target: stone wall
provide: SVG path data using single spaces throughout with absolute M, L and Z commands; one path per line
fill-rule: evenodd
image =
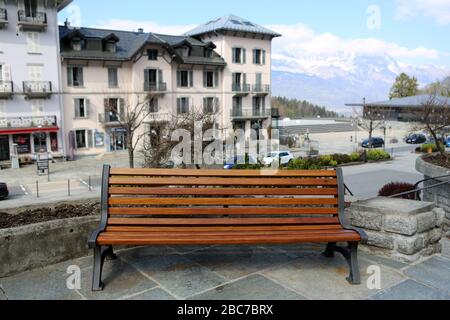
M 430 202 L 434 202 L 438 207 L 442 208 L 445 212 L 445 217 L 443 225 L 444 235 L 450 238 L 450 183 L 424 190 L 422 194 L 422 200 Z M 424 179 L 426 179 L 434 177 L 438 177 L 450 174 L 450 170 L 440 167 L 434 165 L 423 160 L 423 157 L 419 157 L 416 162 L 416 170 L 424 174 Z M 435 179 L 424 182 L 424 187 L 435 185 L 450 180 L 450 176 L 445 178 Z
M 353 203 L 347 212 L 349 216 L 351 224 L 365 230 L 368 236 L 368 248 L 377 249 L 381 253 L 392 257 L 402 261 L 409 262 L 417 261 L 422 257 L 441 252 L 441 245 L 439 242 L 442 236 L 442 227 L 445 215 L 443 210 L 435 207 L 433 203 L 379 197 L 359 202 Z

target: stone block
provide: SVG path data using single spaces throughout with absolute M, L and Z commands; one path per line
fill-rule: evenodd
M 421 236 L 423 236 L 424 240 L 424 245 L 426 246 L 430 244 L 433 244 L 440 241 L 442 237 L 442 229 L 440 228 L 434 228 L 434 229 L 428 232 L 422 234 Z
M 395 233 L 403 235 L 410 235 L 408 236 L 414 235 L 417 231 L 417 220 L 413 216 L 403 215 L 386 215 L 384 221 L 384 230 L 388 232 Z
M 445 211 L 441 208 L 435 208 L 433 211 L 436 216 L 436 227 L 442 227 L 446 219 L 445 218 Z
M 372 212 L 367 212 L 356 210 L 351 210 L 350 217 L 351 224 L 357 227 L 365 228 L 367 229 L 380 231 L 382 228 L 382 216 L 380 213 Z
M 394 237 L 391 235 L 384 233 L 370 231 L 366 231 L 368 237 L 368 241 L 367 243 L 368 245 L 391 250 L 394 249 Z
M 423 236 L 417 236 L 411 237 L 397 236 L 395 241 L 398 252 L 408 255 L 412 255 L 417 253 L 424 248 L 424 240 Z
M 436 216 L 435 212 L 431 211 L 432 212 L 423 213 L 416 216 L 417 222 L 417 232 L 421 233 L 432 229 L 436 226 L 437 222 Z

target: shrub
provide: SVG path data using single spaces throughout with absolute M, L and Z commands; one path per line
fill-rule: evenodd
M 367 153 L 367 160 L 372 161 L 376 161 L 387 160 L 391 159 L 391 158 L 390 154 L 383 150 L 369 150 Z
M 332 154 L 331 157 L 333 161 L 337 162 L 337 164 L 343 164 L 347 163 L 352 162 L 350 155 L 346 154 Z
M 387 197 L 405 192 L 414 190 L 414 185 L 413 185 L 409 183 L 393 182 L 388 184 L 387 184 L 382 188 L 381 188 L 379 192 L 379 196 L 382 196 Z M 404 199 L 415 200 L 415 193 L 411 193 L 406 195 L 399 197 Z
M 425 153 L 427 153 L 429 148 L 431 148 L 433 153 L 436 152 L 438 152 L 438 146 L 437 148 L 436 144 L 429 143 L 427 144 L 423 144 L 420 148 L 420 152 Z
M 350 156 L 351 162 L 357 162 L 361 161 L 361 153 L 357 152 L 353 152 Z

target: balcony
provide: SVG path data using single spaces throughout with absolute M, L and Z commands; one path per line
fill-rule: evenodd
M 1 29 L 7 26 L 8 22 L 7 11 L 5 8 L 0 8 L 0 29 Z
M 171 114 L 167 113 L 164 113 L 156 112 L 154 113 L 149 113 L 147 117 L 147 121 L 145 122 L 168 122 L 170 121 L 172 117 Z
M 256 84 L 252 86 L 252 91 L 254 95 L 261 96 L 265 96 L 269 94 L 270 94 L 270 85 Z
M 38 116 L 36 117 L 16 117 L 0 118 L 0 128 L 2 129 L 37 128 L 41 129 L 46 128 L 53 128 L 57 126 L 57 116 Z
M 237 109 L 231 111 L 231 119 L 234 120 L 238 120 L 259 119 L 263 119 L 270 118 L 271 116 L 271 112 L 270 110 L 266 110 L 254 109 L 256 110 L 248 109 Z
M 104 113 L 98 114 L 98 122 L 106 126 L 116 126 L 120 125 L 120 121 L 121 117 L 119 114 L 108 112 L 110 113 Z
M 49 99 L 52 93 L 52 83 L 48 81 L 24 81 L 23 84 L 23 91 L 27 99 Z
M 281 114 L 280 113 L 279 108 L 271 108 L 271 117 L 277 119 L 281 118 Z
M 0 81 L 0 99 L 9 99 L 12 97 L 13 93 L 13 82 L 11 81 Z
M 37 12 L 30 16 L 25 13 L 25 10 L 19 10 L 18 13 L 18 25 L 21 31 L 45 31 L 47 27 L 47 16 L 45 12 Z
M 249 94 L 250 92 L 250 85 L 248 84 L 243 84 L 235 83 L 233 84 L 232 85 L 232 91 L 235 95 L 239 95 L 244 96 Z
M 164 82 L 157 83 L 145 82 L 144 85 L 144 92 L 146 92 L 150 95 L 151 94 L 164 94 L 167 90 L 167 84 Z

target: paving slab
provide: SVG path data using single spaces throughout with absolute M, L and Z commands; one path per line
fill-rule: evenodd
M 396 260 L 390 259 L 390 258 L 372 254 L 361 250 L 358 251 L 358 256 L 370 261 L 374 262 L 375 264 L 379 264 L 395 269 L 400 269 L 404 268 L 408 266 L 408 264 Z
M 336 299 L 345 300 L 355 300 L 365 299 L 377 292 L 376 290 L 368 289 L 366 284 L 369 276 L 366 272 L 367 268 L 375 263 L 364 259 L 359 259 L 361 278 L 361 285 L 352 285 L 347 282 L 346 278 L 348 275 L 348 267 L 345 259 L 338 254 L 334 258 L 326 258 L 320 255 L 297 259 L 285 265 L 267 270 L 261 273 L 264 275 L 310 299 L 323 300 L 332 300 Z M 385 289 L 397 284 L 406 279 L 406 278 L 398 272 L 379 265 L 381 273 L 381 290 Z
M 306 298 L 295 292 L 284 287 L 261 275 L 252 275 L 239 280 L 223 285 L 193 297 L 190 299 L 197 300 L 305 300 Z
M 177 298 L 183 299 L 194 294 L 223 284 L 227 279 L 219 275 L 189 259 L 185 255 L 181 255 L 173 251 L 167 251 L 163 254 L 155 252 L 155 248 L 138 248 L 138 249 L 127 251 L 124 257 L 127 261 L 156 281 L 173 295 Z
M 128 300 L 175 300 L 175 298 L 165 291 L 160 288 L 154 288 L 132 296 L 126 297 L 123 299 Z
M 378 293 L 371 297 L 371 299 L 376 300 L 450 300 L 450 294 L 440 290 L 424 285 L 413 280 L 407 280 L 395 286 Z
M 449 238 L 445 238 L 441 240 L 442 248 L 442 256 L 449 258 L 450 258 L 450 240 Z
M 120 257 L 114 260 L 106 260 L 103 268 L 102 279 L 104 286 L 103 291 L 97 292 L 91 291 L 92 267 L 82 269 L 81 288 L 79 291 L 84 297 L 90 300 L 114 300 L 127 295 L 131 295 L 157 286 L 157 284 L 144 275 L 131 265 L 125 262 Z
M 266 249 L 261 247 L 251 246 L 217 246 L 194 252 L 185 255 L 190 259 L 200 264 L 230 280 L 236 279 L 267 268 L 285 263 L 293 259 L 284 253 Z
M 450 293 L 450 259 L 445 257 L 439 256 L 435 256 L 419 264 L 410 267 L 405 270 L 405 274 L 413 279 L 417 281 L 442 290 Z

